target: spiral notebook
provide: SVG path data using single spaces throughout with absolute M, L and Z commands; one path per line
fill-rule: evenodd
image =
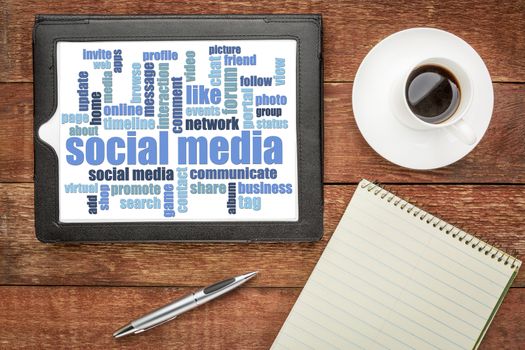
M 273 344 L 272 349 L 472 349 L 477 348 L 519 269 L 521 261 L 421 209 L 379 186 L 363 179 L 359 185 L 335 232 Z

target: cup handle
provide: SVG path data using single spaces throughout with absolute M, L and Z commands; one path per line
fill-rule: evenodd
M 454 136 L 464 143 L 468 145 L 473 145 L 477 140 L 477 138 L 472 129 L 463 119 L 460 119 L 459 121 L 449 127 L 449 129 Z

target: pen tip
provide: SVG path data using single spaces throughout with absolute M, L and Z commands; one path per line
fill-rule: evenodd
M 253 271 L 255 272 L 251 272 L 244 275 L 244 279 L 249 279 L 253 277 L 258 274 L 259 271 Z
M 115 332 L 113 333 L 113 337 L 118 338 L 131 334 L 135 332 L 135 328 L 130 324 L 121 328 Z

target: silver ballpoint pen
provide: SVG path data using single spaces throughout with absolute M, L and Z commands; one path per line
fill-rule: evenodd
M 113 335 L 116 339 L 127 335 L 140 333 L 176 318 L 179 315 L 197 307 L 218 297 L 238 287 L 256 275 L 258 272 L 252 272 L 222 281 L 201 289 L 174 301 L 135 320 L 116 331 Z

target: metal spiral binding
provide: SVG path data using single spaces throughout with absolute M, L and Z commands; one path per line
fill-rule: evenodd
M 410 197 L 405 200 L 398 196 L 396 192 L 375 181 L 364 184 L 360 186 L 376 196 L 380 194 L 380 198 L 383 199 L 404 211 L 418 218 L 422 221 L 425 220 L 427 224 L 431 224 L 440 231 L 455 238 L 460 242 L 464 242 L 465 245 L 470 245 L 474 249 L 478 248 L 478 251 L 491 258 L 510 266 L 513 269 L 518 266 L 516 263 L 518 259 L 516 257 L 517 255 L 515 250 L 512 251 L 512 256 L 497 248 L 487 240 L 478 237 L 479 235 L 474 236 L 443 220 L 429 213 L 422 209 L 417 205 L 410 202 Z

